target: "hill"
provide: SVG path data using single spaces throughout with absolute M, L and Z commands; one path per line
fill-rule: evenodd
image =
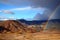
M 25 26 L 20 22 L 19 22 L 15 20 L 6 20 L 8 21 L 4 21 L 0 22 L 0 32 L 8 32 L 6 31 L 13 32 L 17 32 L 24 31 Z

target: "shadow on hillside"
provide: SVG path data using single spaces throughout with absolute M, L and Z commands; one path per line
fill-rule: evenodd
M 11 30 L 5 28 L 2 26 L 0 26 L 0 32 L 1 34 L 4 30 L 9 31 Z

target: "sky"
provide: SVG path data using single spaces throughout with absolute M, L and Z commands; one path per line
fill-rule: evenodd
M 44 14 L 46 17 L 47 19 L 48 16 L 47 13 L 50 14 L 54 11 L 57 7 L 58 6 L 60 5 L 60 0 L 0 0 L 0 19 L 33 19 L 37 13 L 41 13 L 39 14 L 43 16 Z M 46 15 L 47 15 L 47 16 L 46 16 Z

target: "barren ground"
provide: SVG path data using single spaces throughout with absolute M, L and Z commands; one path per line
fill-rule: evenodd
M 36 33 L 26 33 L 22 34 L 12 33 L 0 34 L 0 40 L 60 40 L 60 33 L 48 33 L 38 32 Z

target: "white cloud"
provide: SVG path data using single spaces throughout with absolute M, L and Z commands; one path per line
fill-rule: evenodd
M 26 7 L 18 8 L 14 8 L 6 10 L 0 10 L 0 12 L 2 12 L 8 14 L 13 14 L 12 10 L 13 11 L 18 11 L 29 10 L 37 10 L 35 9 L 41 10 L 45 10 L 46 8 L 39 7 L 37 8 L 33 8 L 30 6 Z
M 0 11 L 1 13 L 1 9 Z
M 9 9 L 13 11 L 18 10 L 29 10 L 33 8 L 30 7 L 26 7 L 22 8 L 19 8 Z
M 34 9 L 31 7 L 24 7 L 22 8 L 14 8 L 6 10 L 0 10 L 0 12 L 2 12 L 8 14 L 15 14 L 11 11 L 18 11 L 29 10 Z
M 15 14 L 11 11 L 7 10 L 3 10 L 2 12 L 8 14 Z
M 3 16 L 0 16 L 0 20 L 7 20 L 9 19 Z
M 7 14 L 13 14 L 15 13 L 9 10 L 0 10 L 0 12 Z
M 1 16 L 0 15 L 0 20 L 15 20 L 13 16 L 12 18 L 12 16 L 8 18 L 9 17 Z
M 22 8 L 18 8 L 10 9 L 10 11 L 18 11 L 29 10 L 37 10 L 35 9 L 40 10 L 45 10 L 46 8 L 39 7 L 37 8 L 28 7 L 24 7 Z

